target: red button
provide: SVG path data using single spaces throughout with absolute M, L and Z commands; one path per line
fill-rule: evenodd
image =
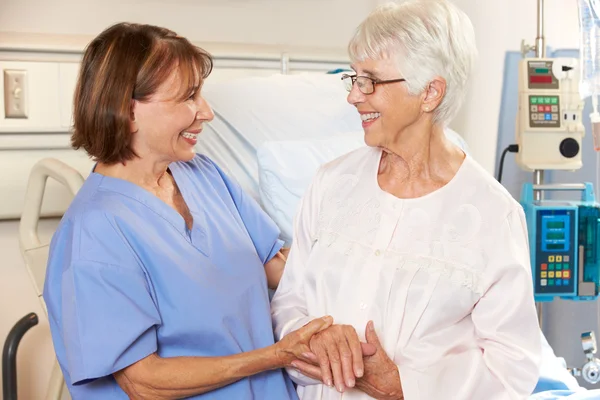
M 543 263 L 545 264 L 541 264 L 541 269 L 543 270 L 547 270 L 547 264 Z

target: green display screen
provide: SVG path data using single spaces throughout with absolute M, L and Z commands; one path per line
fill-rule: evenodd
M 564 229 L 565 225 L 566 224 L 562 221 L 551 221 L 546 224 L 546 225 L 548 229 Z
M 564 244 L 547 244 L 546 246 L 548 250 L 564 250 Z
M 563 240 L 565 239 L 565 235 L 564 232 L 548 232 L 546 236 L 547 240 Z

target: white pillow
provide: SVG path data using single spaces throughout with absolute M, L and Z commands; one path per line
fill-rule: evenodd
M 274 75 L 266 77 L 248 77 L 220 82 L 211 82 L 210 77 L 203 87 L 203 96 L 212 107 L 215 113 L 215 119 L 206 125 L 198 140 L 198 152 L 205 154 L 211 158 L 243 187 L 249 194 L 258 199 L 258 171 L 256 158 L 257 150 L 265 141 L 302 140 L 327 137 L 361 130 L 361 122 L 357 110 L 346 101 L 347 93 L 344 89 L 339 74 L 309 73 L 293 75 Z
M 259 195 L 263 208 L 279 227 L 281 231 L 280 237 L 289 247 L 293 237 L 293 218 L 297 210 L 299 201 L 312 180 L 315 173 L 320 166 L 364 145 L 364 133 L 360 131 L 323 139 L 319 138 L 313 139 L 282 141 L 268 141 L 258 147 L 257 153 L 259 180 Z M 451 141 L 468 153 L 467 145 L 461 137 L 454 131 L 447 129 L 446 134 Z

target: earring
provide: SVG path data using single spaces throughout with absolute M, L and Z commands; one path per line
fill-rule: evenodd
M 424 111 L 429 111 L 429 107 L 426 106 L 424 109 L 426 110 Z
M 197 113 L 195 119 L 198 120 L 202 119 L 200 118 L 202 117 L 198 114 Z

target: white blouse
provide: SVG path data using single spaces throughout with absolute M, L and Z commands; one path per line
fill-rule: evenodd
M 272 313 L 277 340 L 314 318 L 331 314 L 335 323 L 353 325 L 364 342 L 367 321 L 373 320 L 377 334 L 388 356 L 397 364 L 406 400 L 475 400 L 526 399 L 537 383 L 541 351 L 540 336 L 533 296 L 526 224 L 522 208 L 499 183 L 468 155 L 454 178 L 445 186 L 423 197 L 412 199 L 400 199 L 382 190 L 376 181 L 382 150 L 365 146 L 322 167 L 304 197 L 294 224 L 294 240 L 282 279 L 272 302 Z M 300 398 L 309 400 L 366 399 L 372 398 L 354 388 L 340 393 L 289 368 L 292 379 L 297 383 Z

